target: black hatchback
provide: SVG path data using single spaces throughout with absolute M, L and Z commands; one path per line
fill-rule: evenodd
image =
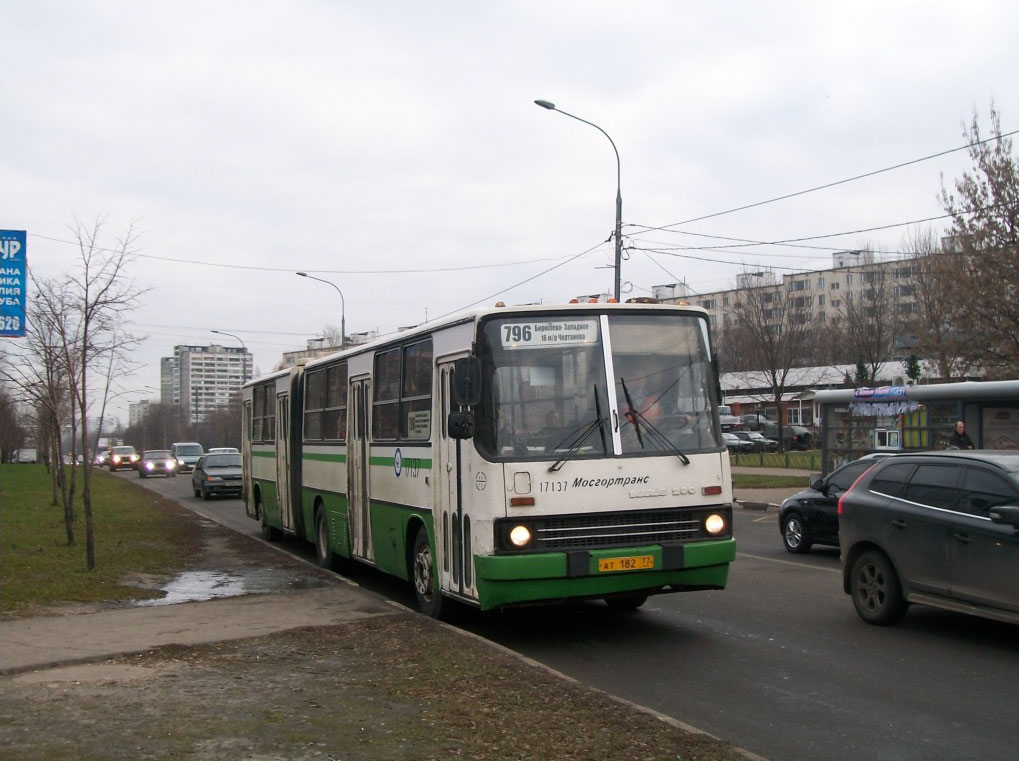
M 901 455 L 881 462 L 863 475 L 838 503 L 844 591 L 851 596 L 857 613 L 870 624 L 893 624 L 903 617 L 909 604 L 918 603 L 1019 625 L 1019 452 L 980 450 Z
M 838 498 L 851 487 L 854 482 L 880 459 L 889 455 L 871 454 L 837 469 L 824 478 L 816 480 L 806 489 L 784 500 L 779 511 L 779 527 L 785 548 L 792 553 L 806 553 L 815 544 L 839 546 L 839 528 L 837 512 Z

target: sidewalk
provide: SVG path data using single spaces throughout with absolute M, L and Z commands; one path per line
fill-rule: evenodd
M 328 626 L 401 613 L 400 609 L 375 595 L 340 580 L 325 588 L 273 594 L 259 594 L 197 602 L 117 608 L 60 616 L 47 616 L 5 620 L 0 625 L 0 674 L 6 675 L 36 669 L 67 665 L 144 652 L 165 645 L 194 645 L 266 635 L 306 626 Z

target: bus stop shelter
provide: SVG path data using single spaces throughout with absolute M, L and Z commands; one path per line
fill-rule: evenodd
M 822 434 L 822 468 L 825 473 L 871 452 L 901 452 L 945 449 L 956 422 L 962 419 L 977 448 L 1019 450 L 1019 380 L 896 386 L 818 391 L 814 399 L 819 409 Z

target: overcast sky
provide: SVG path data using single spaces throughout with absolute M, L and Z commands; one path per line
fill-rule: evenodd
M 344 292 L 347 332 L 395 330 L 480 304 L 566 301 L 575 295 L 611 292 L 617 166 L 612 146 L 596 129 L 532 103 L 541 98 L 606 130 L 621 159 L 624 296 L 649 295 L 653 285 L 685 281 L 696 293 L 727 288 L 743 268 L 773 267 L 782 272 L 829 267 L 832 251 L 865 247 L 896 253 L 916 227 L 899 224 L 939 216 L 938 191 L 970 165 L 963 151 L 749 210 L 692 220 L 860 175 L 963 146 L 962 126 L 977 111 L 985 129 L 992 99 L 1002 114 L 1002 132 L 1019 129 L 1019 4 L 1012 2 L 693 3 L 679 2 L 442 2 L 319 0 L 191 2 L 0 0 L 0 229 L 27 229 L 28 263 L 36 276 L 53 277 L 73 267 L 78 254 L 68 226 L 105 219 L 102 240 L 111 246 L 133 223 L 139 236 L 129 275 L 149 290 L 128 326 L 144 340 L 133 375 L 122 377 L 116 413 L 126 418 L 126 402 L 158 397 L 159 361 L 176 344 L 237 343 L 212 328 L 240 336 L 264 374 L 288 351 L 340 323 L 340 298 L 332 287 L 293 275 L 299 269 L 335 283 Z M 806 238 L 799 246 L 764 244 Z

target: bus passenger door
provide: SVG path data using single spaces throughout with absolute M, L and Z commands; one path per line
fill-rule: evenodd
M 370 454 L 371 380 L 367 377 L 351 380 L 349 396 L 351 402 L 348 414 L 350 419 L 347 452 L 347 465 L 348 521 L 352 555 L 371 562 L 374 556 L 371 538 L 369 475 L 370 471 Z
M 242 419 L 242 487 L 246 513 L 251 518 L 258 518 L 257 512 L 255 508 L 252 486 L 252 461 L 251 446 L 252 422 L 252 402 L 250 398 L 243 402 Z
M 290 398 L 289 393 L 277 394 L 276 427 L 277 501 L 282 528 L 289 531 L 293 531 L 293 508 L 290 491 L 290 422 L 289 418 Z
M 436 567 L 440 575 L 441 588 L 462 595 L 473 597 L 473 569 L 468 506 L 464 504 L 463 483 L 466 473 L 462 460 L 458 463 L 458 447 L 467 447 L 471 445 L 450 437 L 447 423 L 450 412 L 456 409 L 452 402 L 451 389 L 454 373 L 454 361 L 445 361 L 438 364 L 441 416 L 438 427 L 439 435 L 438 457 L 436 475 L 438 499 L 434 522 Z

